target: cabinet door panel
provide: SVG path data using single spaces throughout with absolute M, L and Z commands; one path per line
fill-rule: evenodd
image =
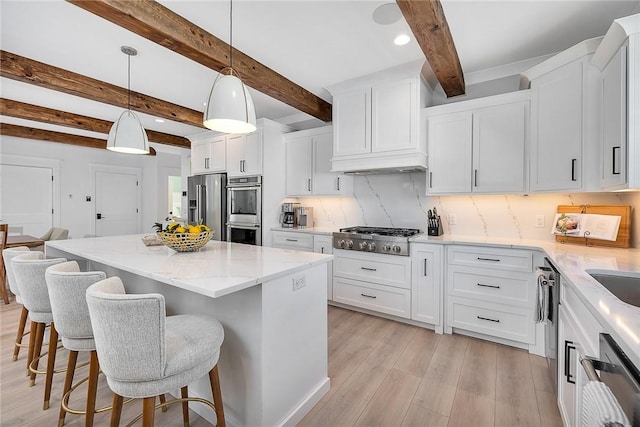
M 260 130 L 255 132 L 247 135 L 246 134 L 244 146 L 244 161 L 242 169 L 245 175 L 262 175 L 262 139 Z
M 428 138 L 429 166 L 427 174 L 427 194 L 448 193 L 469 193 L 471 189 L 471 155 L 472 149 L 471 114 L 467 112 L 432 118 L 428 120 Z
M 331 172 L 331 158 L 333 149 L 332 142 L 332 134 L 324 134 L 313 137 L 313 147 L 314 151 L 313 162 L 313 193 L 316 195 L 335 195 L 340 193 L 338 189 L 337 180 L 339 174 Z
M 528 104 L 523 102 L 485 108 L 473 113 L 473 192 L 502 192 L 507 191 L 524 192 L 524 156 L 526 132 L 525 123 Z
M 532 144 L 532 169 L 531 190 L 561 190 L 581 188 L 581 165 L 583 114 L 583 65 L 581 61 L 574 61 L 532 82 L 533 93 L 532 104 L 532 125 L 535 129 Z
M 415 82 L 412 78 L 401 81 L 382 85 L 373 86 L 372 91 L 371 112 L 372 118 L 371 152 L 383 152 L 415 148 L 417 123 L 414 124 L 417 106 Z
M 227 172 L 229 176 L 235 176 L 242 175 L 242 161 L 244 158 L 244 153 L 245 135 L 230 135 L 227 139 Z
M 603 71 L 603 127 L 601 161 L 602 168 L 601 173 L 601 186 L 608 187 L 626 183 L 627 145 L 626 122 L 626 92 L 627 88 L 626 65 L 626 45 L 612 58 L 609 64 Z
M 310 138 L 295 138 L 287 141 L 286 146 L 286 192 L 288 196 L 302 196 L 311 194 L 311 166 L 312 144 Z
M 351 92 L 334 97 L 333 105 L 335 122 L 334 124 L 335 128 L 334 155 L 339 156 L 368 153 L 371 151 L 370 140 L 370 89 L 363 89 L 363 90 Z
M 442 248 L 433 246 L 423 245 L 413 245 L 412 250 L 412 301 L 411 319 L 439 326 L 438 329 L 440 332 L 442 327 L 440 319 L 440 315 L 442 280 Z
M 210 152 L 210 146 L 208 142 L 198 142 L 192 143 L 191 154 L 191 175 L 207 173 L 211 155 Z
M 210 165 L 208 172 L 222 172 L 226 170 L 226 137 L 222 136 L 217 138 L 210 142 L 210 152 L 211 156 Z

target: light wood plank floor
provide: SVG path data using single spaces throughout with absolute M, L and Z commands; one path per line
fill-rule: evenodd
M 302 421 L 299 426 L 345 427 L 350 426 L 541 426 L 562 426 L 550 383 L 545 374 L 545 360 L 524 351 L 458 335 L 437 335 L 431 331 L 335 307 L 329 307 L 329 373 L 332 388 Z M 43 378 L 39 375 L 35 387 L 28 387 L 25 372 L 25 348 L 17 361 L 12 363 L 11 358 L 20 305 L 13 303 L 0 306 L 0 426 L 56 426 L 64 373 L 55 375 L 50 410 L 42 411 Z M 165 413 L 156 413 L 156 426 L 182 426 L 180 405 L 174 405 Z M 141 411 L 141 402 L 134 402 L 124 406 L 122 421 L 128 421 Z M 112 397 L 102 377 L 98 394 L 98 404 L 108 405 Z M 80 387 L 71 400 L 72 407 L 82 408 L 85 389 Z M 65 426 L 83 426 L 83 417 L 69 414 Z M 58 350 L 56 368 L 64 368 L 67 357 L 66 350 Z M 206 421 L 192 412 L 191 425 L 197 427 L 210 426 Z M 95 426 L 108 425 L 109 413 L 96 414 Z M 88 375 L 86 367 L 78 370 L 76 379 Z

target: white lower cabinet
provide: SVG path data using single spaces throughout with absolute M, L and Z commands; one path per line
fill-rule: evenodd
M 417 321 L 427 323 L 435 326 L 436 332 L 442 333 L 443 329 L 442 308 L 442 256 L 443 250 L 442 245 L 436 244 L 427 244 L 417 243 L 411 245 L 412 274 L 411 289 L 411 319 Z
M 333 275 L 333 301 L 407 319 L 411 318 L 411 257 L 395 256 L 371 253 L 362 253 L 337 249 L 334 252 Z
M 582 389 L 588 380 L 579 360 L 585 356 L 598 357 L 598 344 L 599 334 L 604 331 L 599 323 L 588 310 L 565 280 L 562 280 L 558 322 L 558 355 L 557 359 L 558 375 L 558 403 L 564 426 L 575 426 L 580 425 L 582 394 Z
M 332 235 L 313 235 L 313 250 L 315 253 L 328 254 L 333 254 Z M 328 300 L 333 300 L 333 262 L 326 263 L 328 267 L 327 276 L 327 296 Z
M 495 338 L 532 346 L 536 339 L 535 323 L 533 319 L 536 283 L 533 267 L 533 253 L 527 250 L 454 245 L 447 247 L 447 301 L 446 305 L 447 331 L 451 332 L 452 328 L 482 334 L 488 339 Z

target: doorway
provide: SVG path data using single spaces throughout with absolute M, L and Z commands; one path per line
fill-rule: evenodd
M 103 166 L 93 165 L 92 169 L 93 173 L 95 202 L 94 223 L 95 236 L 108 236 L 134 234 L 141 233 L 141 170 L 137 168 Z

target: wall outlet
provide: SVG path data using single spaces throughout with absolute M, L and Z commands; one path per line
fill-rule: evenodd
M 536 215 L 536 220 L 535 224 L 536 228 L 544 228 L 545 226 L 545 216 L 543 215 Z
M 300 289 L 306 286 L 306 280 L 305 276 L 297 276 L 292 279 L 293 285 L 293 291 L 299 290 Z
M 448 224 L 451 225 L 456 225 L 457 223 L 457 215 L 452 213 L 448 214 Z
M 331 212 L 327 212 L 327 221 L 331 222 L 332 221 L 333 221 L 332 213 Z

